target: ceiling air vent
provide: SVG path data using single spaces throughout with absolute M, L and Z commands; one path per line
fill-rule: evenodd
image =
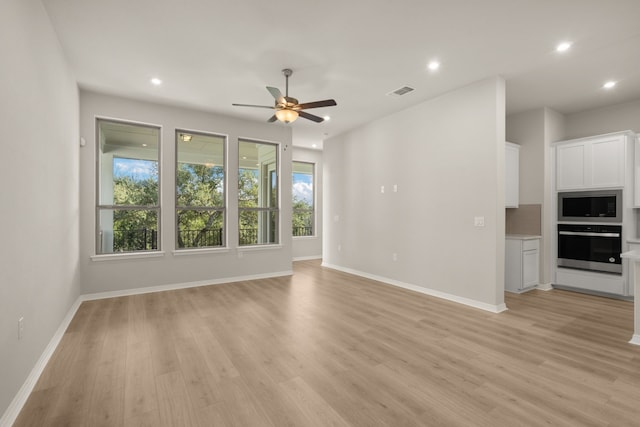
M 401 96 L 413 91 L 415 89 L 413 88 L 408 86 L 404 86 L 402 87 L 397 89 L 393 91 L 388 93 L 387 95 L 392 96 Z

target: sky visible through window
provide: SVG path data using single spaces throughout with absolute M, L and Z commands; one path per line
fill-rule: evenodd
M 312 175 L 308 174 L 298 173 L 293 172 L 293 198 L 298 200 L 302 200 L 312 207 L 313 204 L 313 180 Z
M 147 160 L 138 159 L 118 158 L 117 157 L 113 159 L 113 174 L 114 178 L 129 177 L 136 181 L 140 180 L 141 181 L 148 179 L 153 175 L 154 171 L 153 169 L 156 162 Z

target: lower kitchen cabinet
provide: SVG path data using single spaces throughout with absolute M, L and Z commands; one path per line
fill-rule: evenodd
M 510 292 L 519 293 L 529 290 L 535 287 L 539 284 L 539 246 L 540 236 L 514 235 L 506 235 L 505 258 L 505 290 Z

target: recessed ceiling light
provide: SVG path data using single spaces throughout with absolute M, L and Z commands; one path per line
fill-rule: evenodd
M 331 117 L 329 116 L 325 116 L 323 117 L 324 121 L 330 121 L 331 119 Z
M 242 159 L 245 160 L 248 158 L 245 156 L 243 156 Z
M 606 81 L 608 82 L 604 83 L 603 88 L 608 89 L 610 89 L 616 86 L 617 82 L 613 81 Z
M 162 80 L 158 78 L 155 77 L 150 80 L 153 85 L 158 86 L 162 84 Z
M 142 144 L 143 147 L 147 147 L 147 144 L 145 143 Z
M 312 148 L 316 148 L 317 146 L 317 144 L 312 144 Z
M 572 43 L 570 42 L 562 42 L 556 46 L 556 51 L 559 52 L 564 52 L 570 49 L 572 45 Z
M 440 63 L 437 61 L 431 61 L 430 63 L 429 61 L 428 68 L 429 70 L 434 71 L 438 70 L 440 66 Z

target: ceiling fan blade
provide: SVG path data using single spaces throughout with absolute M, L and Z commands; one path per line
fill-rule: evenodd
M 299 116 L 315 122 L 318 123 L 320 123 L 324 121 L 324 119 L 320 117 L 307 113 L 303 111 L 298 111 Z
M 276 121 L 277 119 L 276 115 L 274 115 L 270 117 L 267 121 L 267 122 L 272 123 Z
M 328 99 L 328 100 L 319 101 L 300 104 L 294 108 L 302 110 L 305 109 L 318 108 L 322 107 L 335 106 L 337 105 L 336 101 L 332 99 Z
M 235 104 L 235 103 L 231 105 L 234 106 L 249 107 L 262 108 L 271 109 L 275 109 L 275 107 L 273 106 L 252 105 L 250 104 Z
M 276 100 L 276 101 L 280 103 L 280 100 L 285 98 L 282 95 L 281 91 L 277 88 L 273 87 L 269 87 L 267 86 L 266 88 Z

